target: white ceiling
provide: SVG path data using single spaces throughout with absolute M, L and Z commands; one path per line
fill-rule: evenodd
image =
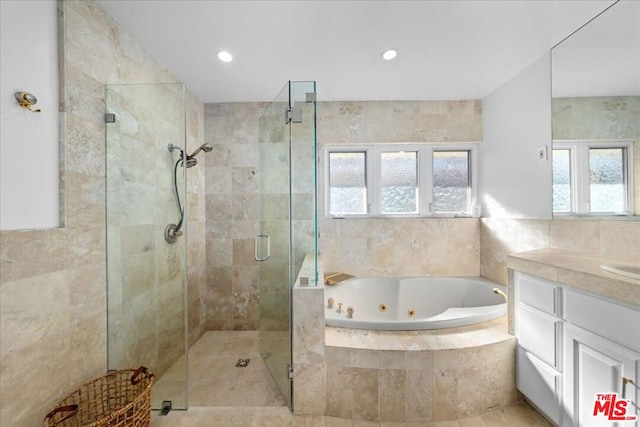
M 128 0 L 97 0 L 109 14 L 136 37 L 204 102 L 270 101 L 288 80 L 317 80 L 319 100 L 431 100 L 476 99 L 484 97 L 540 57 L 557 43 L 614 2 L 610 0 L 540 0 L 402 1 L 396 0 L 298 1 Z M 381 60 L 381 52 L 388 47 L 398 48 L 398 57 L 391 62 Z M 216 58 L 216 52 L 223 49 L 234 54 L 234 61 L 225 65 Z

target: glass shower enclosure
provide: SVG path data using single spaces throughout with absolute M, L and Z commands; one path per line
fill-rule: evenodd
M 107 85 L 105 92 L 106 151 L 108 363 L 110 371 L 146 365 L 157 377 L 152 394 L 152 408 L 163 409 L 169 401 L 172 409 L 188 409 L 187 268 L 186 223 L 173 243 L 166 240 L 165 231 L 167 224 L 177 224 L 182 210 L 176 202 L 176 192 L 185 210 L 186 170 L 179 162 L 179 154 L 186 142 L 185 105 L 185 89 L 183 84 L 136 84 L 130 85 Z M 316 82 L 288 82 L 259 120 L 259 231 L 255 237 L 255 257 L 259 265 L 260 316 L 259 335 L 262 358 L 291 408 L 293 383 L 290 379 L 292 360 L 292 291 L 304 262 L 308 271 L 317 271 L 316 170 Z M 317 273 L 306 273 L 310 287 L 317 283 Z
M 114 370 L 147 366 L 155 375 L 156 381 L 152 394 L 152 407 L 159 410 L 169 402 L 174 410 L 187 408 L 186 232 L 173 243 L 165 241 L 165 227 L 181 218 L 176 201 L 176 191 L 184 205 L 186 190 L 186 169 L 179 164 L 179 149 L 169 150 L 168 145 L 185 148 L 186 138 L 185 109 L 185 89 L 183 84 L 132 84 L 128 85 L 107 85 L 105 91 L 106 115 L 106 177 L 108 354 L 108 370 Z
M 260 353 L 267 367 L 289 405 L 293 409 L 292 352 L 292 291 L 304 262 L 312 264 L 312 277 L 307 277 L 310 286 L 317 285 L 316 154 L 316 83 L 312 81 L 304 82 L 292 81 L 287 83 L 260 118 L 259 129 L 260 186 L 259 191 L 259 232 L 255 237 L 255 258 L 259 263 L 260 321 Z

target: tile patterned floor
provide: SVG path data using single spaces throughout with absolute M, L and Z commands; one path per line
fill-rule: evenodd
M 258 335 L 257 331 L 208 331 L 189 349 L 189 382 L 188 397 L 189 407 L 280 407 L 287 405 L 259 354 Z M 162 400 L 172 400 L 178 403 L 185 400 L 181 392 L 184 388 L 184 360 L 179 360 L 172 368 L 159 379 L 154 387 L 152 397 L 155 407 L 159 407 Z M 252 359 L 247 367 L 234 367 L 239 359 Z
M 257 332 L 209 331 L 189 351 L 189 411 L 172 411 L 166 416 L 160 416 L 154 411 L 151 427 L 366 427 L 539 427 L 551 425 L 526 402 L 518 403 L 484 415 L 455 421 L 397 423 L 353 420 L 324 416 L 296 416 L 292 415 L 259 355 Z M 178 361 L 176 370 L 170 371 L 159 380 L 154 391 L 154 395 L 166 394 L 175 380 L 185 369 Z M 250 358 L 251 362 L 248 368 L 235 368 L 235 362 L 241 358 Z M 160 387 L 169 387 L 162 392 Z

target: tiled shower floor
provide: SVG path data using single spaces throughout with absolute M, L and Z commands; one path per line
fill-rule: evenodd
M 208 331 L 190 348 L 188 356 L 189 370 L 188 407 L 279 407 L 286 406 L 286 402 L 282 396 L 259 354 L 258 331 Z M 184 361 L 180 360 L 155 383 L 152 395 L 155 407 L 161 406 L 161 400 L 185 401 L 179 391 L 184 389 Z M 239 359 L 251 359 L 248 367 L 234 367 Z
M 526 403 L 518 403 L 484 415 L 455 421 L 398 423 L 394 422 L 378 422 L 350 420 L 326 416 L 292 416 L 274 381 L 271 377 L 259 354 L 258 332 L 250 331 L 209 331 L 190 348 L 189 355 L 189 411 L 172 411 L 166 416 L 159 416 L 155 411 L 152 420 L 152 427 L 368 427 L 525 427 L 551 426 L 541 416 Z M 184 370 L 179 361 L 154 385 L 154 396 L 170 396 L 172 388 L 179 389 L 182 385 L 179 381 Z M 248 368 L 235 368 L 235 363 L 242 358 L 251 358 Z

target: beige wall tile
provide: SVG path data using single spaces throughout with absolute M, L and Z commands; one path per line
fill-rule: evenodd
M 597 253 L 599 245 L 599 221 L 553 220 L 550 222 L 550 237 L 549 246 L 555 248 L 571 250 L 592 253 Z
M 352 368 L 346 367 L 335 367 L 327 365 L 327 381 L 326 386 L 331 392 L 327 394 L 327 400 L 326 415 L 343 418 L 352 419 L 353 393 L 352 380 L 353 372 Z
M 433 379 L 435 371 L 429 367 L 428 369 L 414 370 L 407 371 L 406 386 L 406 416 L 408 421 L 422 421 L 434 419 L 434 410 L 436 403 L 434 396 L 435 391 Z
M 640 263 L 640 221 L 600 221 L 599 228 L 600 239 L 599 254 L 616 259 L 633 262 Z
M 407 371 L 403 369 L 380 369 L 378 373 L 379 412 L 379 419 L 382 421 L 406 420 L 406 410 L 405 410 L 407 382 Z

